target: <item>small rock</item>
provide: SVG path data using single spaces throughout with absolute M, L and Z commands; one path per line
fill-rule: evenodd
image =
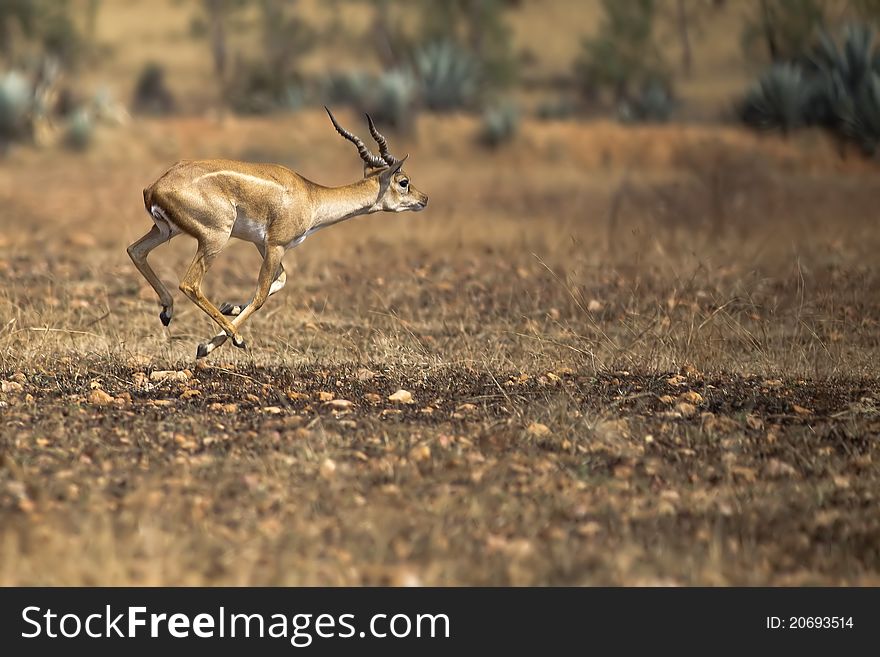
M 150 373 L 149 380 L 154 383 L 167 382 L 178 382 L 182 383 L 187 381 L 190 378 L 187 373 L 188 372 L 182 371 L 157 370 Z
M 329 406 L 335 409 L 347 409 L 355 405 L 351 401 L 344 399 L 333 399 L 325 402 L 325 405 Z
M 587 305 L 587 310 L 591 312 L 600 312 L 603 308 L 603 304 L 599 300 L 595 299 L 591 299 Z
M 675 398 L 671 395 L 663 395 L 657 398 L 662 403 L 667 404 L 671 404 L 675 402 Z
M 372 404 L 377 404 L 382 401 L 382 397 L 375 393 L 364 393 L 364 400 Z
M 7 393 L 13 393 L 20 392 L 24 389 L 21 383 L 15 381 L 11 381 L 3 380 L 0 384 L 0 391 Z
M 327 402 L 331 401 L 335 399 L 335 395 L 333 392 L 325 391 L 321 391 L 317 392 L 319 401 Z
M 237 404 L 231 403 L 213 403 L 208 405 L 208 410 L 216 412 L 229 413 L 235 413 L 238 409 Z
M 769 477 L 774 478 L 787 478 L 797 476 L 797 471 L 793 466 L 778 459 L 773 458 L 764 466 L 764 474 Z
M 696 405 L 702 404 L 704 400 L 702 396 L 698 393 L 694 391 L 687 391 L 678 396 L 680 401 L 685 402 Z
M 261 409 L 263 413 L 273 415 L 277 415 L 283 413 L 283 409 L 278 406 L 266 406 Z
M 365 382 L 370 380 L 375 377 L 375 373 L 370 370 L 366 368 L 359 368 L 356 373 L 356 379 L 360 382 Z
M 679 375 L 673 375 L 666 380 L 666 384 L 673 386 L 680 386 L 686 384 L 686 377 Z
M 692 417 L 696 414 L 697 410 L 693 404 L 686 402 L 681 402 L 676 405 L 675 409 L 680 413 L 682 417 L 688 418 Z
M 335 476 L 337 469 L 336 462 L 329 458 L 327 458 L 322 461 L 319 468 L 319 472 L 321 477 L 328 480 L 333 478 Z
M 112 396 L 100 389 L 93 389 L 88 396 L 88 403 L 96 405 L 104 405 L 111 404 L 114 400 Z
M 550 429 L 545 425 L 541 423 L 536 422 L 532 422 L 527 428 L 527 432 L 531 435 L 535 437 L 542 437 L 550 434 Z
M 745 419 L 747 427 L 754 430 L 762 430 L 764 426 L 763 420 L 759 417 L 753 414 L 748 414 Z
M 409 404 L 413 403 L 413 398 L 412 394 L 408 391 L 403 389 L 399 389 L 388 397 L 388 400 L 395 402 Z
M 181 392 L 180 399 L 184 400 L 193 398 L 201 396 L 201 392 L 196 389 L 188 389 Z
M 421 462 L 430 459 L 431 455 L 431 451 L 429 445 L 417 445 L 410 450 L 409 455 L 411 460 L 415 462 Z
M 126 360 L 128 367 L 135 369 L 140 369 L 149 367 L 153 361 L 150 357 L 143 355 L 133 355 Z

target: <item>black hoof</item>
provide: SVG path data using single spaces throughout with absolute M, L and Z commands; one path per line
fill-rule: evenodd
M 243 306 L 240 304 L 224 303 L 219 308 L 220 312 L 224 315 L 231 316 L 236 316 L 241 314 Z
M 241 349 L 247 349 L 246 344 L 244 340 L 242 338 L 238 337 L 233 337 L 232 340 L 234 346 Z
M 172 316 L 168 309 L 163 308 L 159 315 L 161 321 L 164 326 L 168 326 L 171 322 Z
M 196 358 L 199 359 L 203 358 L 207 356 L 209 352 L 208 348 L 206 344 L 199 344 L 197 350 Z

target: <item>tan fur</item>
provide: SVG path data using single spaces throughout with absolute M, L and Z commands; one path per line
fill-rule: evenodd
M 127 249 L 137 268 L 158 294 L 163 309 L 160 317 L 165 325 L 172 319 L 173 301 L 171 295 L 147 262 L 146 257 L 151 250 L 181 233 L 194 237 L 199 244 L 193 262 L 180 281 L 180 290 L 221 327 L 222 333 L 198 348 L 198 357 L 205 355 L 231 337 L 236 346 L 245 346 L 238 330 L 250 315 L 261 307 L 267 297 L 281 289 L 286 279 L 281 260 L 286 250 L 300 243 L 310 234 L 322 228 L 359 215 L 382 211 L 395 212 L 424 209 L 428 197 L 409 184 L 409 177 L 402 169 L 403 161 L 390 156 L 391 166 L 373 167 L 378 158 L 372 155 L 362 180 L 340 187 L 324 187 L 280 165 L 251 163 L 220 159 L 179 161 L 144 191 L 144 203 L 155 224 L 147 234 Z M 227 303 L 218 308 L 200 292 L 203 276 L 231 237 L 253 242 L 264 258 L 253 300 L 244 307 Z M 237 315 L 231 321 L 224 313 Z

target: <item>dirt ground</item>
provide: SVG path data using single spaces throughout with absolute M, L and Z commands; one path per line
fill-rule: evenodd
M 318 111 L 260 119 L 169 118 L 102 130 L 96 148 L 84 154 L 22 148 L 0 161 L 0 584 L 80 584 L 745 585 L 880 584 L 880 514 L 877 503 L 880 420 L 877 168 L 811 132 L 786 141 L 713 126 L 624 128 L 613 123 L 525 122 L 517 142 L 493 152 L 474 148 L 475 119 L 423 116 L 413 136 L 392 139 L 392 150 L 411 154 L 406 169 L 432 202 L 424 214 L 363 217 L 315 235 L 285 257 L 289 283 L 245 326 L 246 352 L 226 346 L 196 364 L 195 345 L 217 332 L 202 313 L 177 293 L 174 322 L 163 329 L 155 296 L 128 261 L 124 248 L 149 228 L 140 191 L 176 159 L 219 155 L 284 163 L 322 184 L 350 183 L 360 174 L 357 158 Z M 255 248 L 232 244 L 208 276 L 206 293 L 217 301 L 244 301 L 253 291 L 259 262 Z M 150 256 L 161 278 L 176 285 L 195 245 L 179 237 Z M 361 128 L 357 117 L 341 112 L 344 123 Z

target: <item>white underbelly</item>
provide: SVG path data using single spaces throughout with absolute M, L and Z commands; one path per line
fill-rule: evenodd
M 233 237 L 258 244 L 264 244 L 267 236 L 267 228 L 264 223 L 252 219 L 242 214 L 238 214 L 234 223 L 231 234 Z

